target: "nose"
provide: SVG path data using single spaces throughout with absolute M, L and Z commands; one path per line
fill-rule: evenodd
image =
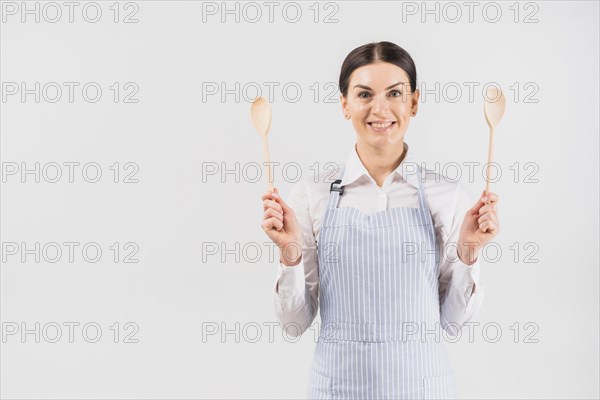
M 389 112 L 389 105 L 386 97 L 376 96 L 374 98 L 373 108 L 372 109 L 374 114 L 388 114 Z

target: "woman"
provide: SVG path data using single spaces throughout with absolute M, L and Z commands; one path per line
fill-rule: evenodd
M 344 166 L 333 184 L 303 180 L 293 186 L 288 205 L 275 190 L 263 194 L 264 215 L 261 228 L 279 246 L 281 263 L 276 282 L 274 298 L 277 316 L 290 335 L 300 335 L 312 324 L 320 302 L 321 327 L 309 379 L 309 398 L 453 398 L 457 396 L 453 372 L 443 341 L 447 335 L 456 335 L 461 326 L 476 316 L 484 294 L 479 281 L 478 251 L 500 232 L 497 211 L 498 195 L 485 192 L 473 206 L 464 187 L 422 168 L 403 139 L 411 118 L 417 114 L 419 96 L 414 62 L 406 50 L 388 41 L 359 46 L 349 54 L 342 65 L 339 83 L 341 104 L 346 120 L 351 118 L 357 137 Z

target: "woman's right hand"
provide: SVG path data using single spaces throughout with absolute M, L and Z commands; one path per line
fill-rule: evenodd
M 264 213 L 262 223 L 262 228 L 270 239 L 277 245 L 280 250 L 280 262 L 288 266 L 293 266 L 299 264 L 302 254 L 302 236 L 300 227 L 294 212 L 283 200 L 279 195 L 276 187 L 273 192 L 267 191 L 262 195 Z

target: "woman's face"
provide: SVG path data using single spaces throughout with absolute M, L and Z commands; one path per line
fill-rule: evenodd
M 404 134 L 409 124 L 410 118 L 416 114 L 418 106 L 419 91 L 411 92 L 409 78 L 404 70 L 393 64 L 385 62 L 377 62 L 356 69 L 351 75 L 347 97 L 339 96 L 345 116 L 349 114 L 358 136 L 358 140 L 374 147 L 386 147 L 403 143 Z

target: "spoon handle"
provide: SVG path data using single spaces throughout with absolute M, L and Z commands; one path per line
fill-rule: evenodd
M 264 136 L 263 137 L 263 150 L 265 162 L 265 166 L 267 167 L 268 187 L 269 191 L 273 192 L 273 184 L 272 171 L 270 161 L 270 157 L 267 139 L 266 135 Z
M 489 143 L 488 152 L 488 161 L 486 171 L 486 185 L 485 194 L 487 195 L 489 192 L 490 181 L 491 169 L 491 165 L 493 157 L 493 148 L 494 128 L 490 127 Z M 489 203 L 489 199 L 488 202 L 486 203 Z

